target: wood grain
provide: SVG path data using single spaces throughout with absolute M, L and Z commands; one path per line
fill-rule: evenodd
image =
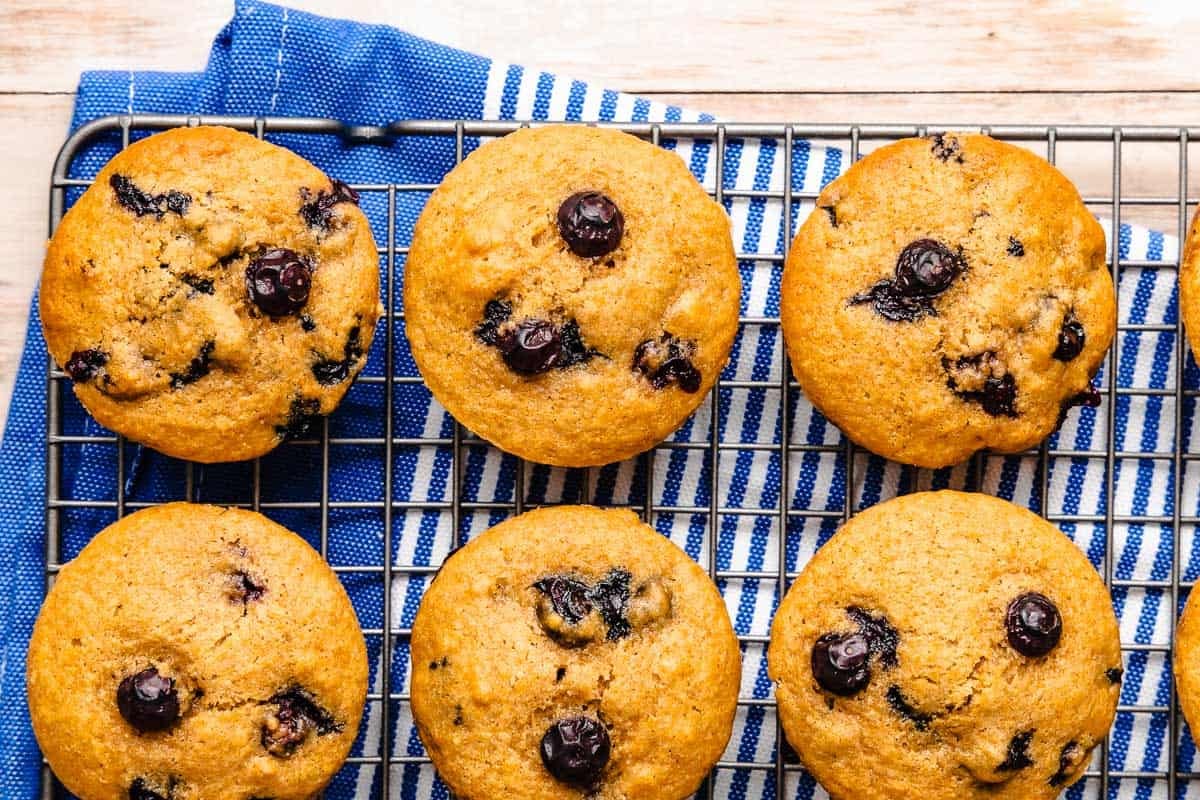
M 593 3 L 584 12 L 577 3 L 551 0 L 458 0 L 454 3 L 426 4 L 292 0 L 293 7 L 395 25 L 447 44 L 584 77 L 633 92 L 713 91 L 732 92 L 864 91 L 869 92 L 1045 90 L 1194 90 L 1200 88 L 1195 43 L 1200 37 L 1200 17 L 1192 3 L 1125 0 L 991 0 L 916 3 L 909 0 L 734 0 L 657 0 L 653 3 Z M 211 39 L 231 15 L 231 0 L 111 0 L 81 4 L 64 0 L 7 0 L 0 9 L 0 91 L 70 91 L 83 68 L 194 70 L 203 67 Z

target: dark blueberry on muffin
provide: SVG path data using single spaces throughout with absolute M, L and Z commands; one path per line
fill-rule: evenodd
M 859 692 L 868 685 L 870 678 L 869 660 L 870 652 L 870 643 L 867 637 L 860 633 L 842 635 L 830 633 L 819 638 L 813 647 L 811 658 L 813 675 L 819 685 L 827 691 L 840 696 L 849 697 Z
M 291 249 L 276 248 L 265 252 L 250 262 L 246 270 L 247 287 L 251 299 L 256 306 L 271 317 L 280 317 L 294 314 L 301 310 L 308 301 L 312 278 L 312 268 L 308 261 Z
M 63 369 L 73 381 L 86 381 L 92 379 L 108 361 L 108 356 L 95 348 L 73 352 Z
M 1026 593 L 1014 599 L 1007 609 L 1005 623 L 1009 645 L 1017 652 L 1029 657 L 1038 657 L 1046 655 L 1056 647 L 1062 635 L 1062 620 L 1058 608 L 1050 599 L 1039 593 Z
M 124 719 L 139 732 L 148 733 L 167 729 L 179 719 L 180 713 L 178 693 L 173 679 L 160 675 L 156 667 L 151 667 L 124 678 L 118 686 L 116 697 L 118 709 Z
M 558 228 L 563 239 L 574 254 L 584 257 L 599 257 L 610 253 L 619 246 L 624 232 L 624 219 L 620 210 L 610 198 L 598 191 L 586 191 L 571 195 L 561 204 L 557 214 Z
M 540 752 L 543 764 L 548 772 L 556 779 L 564 783 L 584 789 L 590 789 L 597 784 L 610 756 L 611 744 L 607 729 L 600 721 L 588 716 L 575 716 L 557 720 L 548 728 L 541 741 Z

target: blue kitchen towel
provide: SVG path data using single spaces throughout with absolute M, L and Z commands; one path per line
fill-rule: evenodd
M 519 489 L 526 505 L 564 501 L 642 505 L 651 492 L 654 525 L 706 566 L 713 551 L 718 571 L 738 573 L 718 580 L 744 645 L 743 697 L 772 698 L 762 644 L 779 594 L 779 536 L 789 573 L 798 570 L 835 529 L 850 474 L 857 509 L 910 490 L 951 486 L 980 489 L 1046 513 L 1086 519 L 1060 523 L 1100 568 L 1107 551 L 1105 449 L 1111 435 L 1118 458 L 1111 478 L 1113 511 L 1124 518 L 1112 530 L 1111 570 L 1122 584 L 1113 592 L 1127 651 L 1122 706 L 1107 753 L 1111 770 L 1145 775 L 1169 769 L 1169 642 L 1174 612 L 1164 583 L 1176 568 L 1187 582 L 1200 575 L 1200 546 L 1191 523 L 1180 526 L 1180 565 L 1173 562 L 1175 481 L 1183 479 L 1181 513 L 1191 519 L 1199 512 L 1200 472 L 1189 460 L 1182 477 L 1173 473 L 1174 419 L 1183 413 L 1183 450 L 1190 452 L 1193 398 L 1175 408 L 1175 387 L 1177 298 L 1173 270 L 1156 267 L 1177 260 L 1178 239 L 1123 224 L 1113 237 L 1122 260 L 1120 320 L 1137 328 L 1119 333 L 1113 379 L 1118 387 L 1152 390 L 1118 398 L 1111 432 L 1104 407 L 1073 411 L 1051 445 L 1077 454 L 1049 458 L 1049 491 L 1042 502 L 1037 457 L 982 457 L 972 466 L 933 471 L 906 468 L 858 451 L 849 465 L 837 431 L 793 389 L 787 421 L 781 418 L 781 345 L 777 326 L 780 262 L 787 225 L 779 193 L 789 179 L 796 190 L 814 191 L 840 174 L 850 161 L 843 148 L 794 141 L 788 176 L 782 140 L 728 140 L 721 181 L 740 254 L 745 324 L 724 377 L 739 385 L 720 389 L 715 408 L 706 403 L 672 441 L 707 442 L 712 426 L 723 445 L 715 484 L 721 509 L 710 552 L 710 458 L 703 448 L 663 448 L 651 463 L 641 458 L 589 471 L 525 465 L 468 436 L 462 465 L 452 464 L 453 422 L 418 382 L 395 384 L 392 399 L 393 437 L 428 439 L 428 444 L 393 448 L 389 496 L 385 496 L 384 383 L 361 379 L 327 423 L 328 456 L 318 443 L 289 443 L 259 463 L 193 467 L 126 444 L 126 481 L 118 486 L 116 444 L 64 392 L 61 432 L 77 439 L 61 445 L 63 561 L 116 516 L 116 504 L 188 498 L 205 502 L 248 503 L 257 484 L 267 513 L 325 549 L 334 566 L 381 565 L 387 552 L 399 573 L 388 588 L 377 572 L 341 572 L 365 629 L 409 628 L 427 577 L 402 574 L 403 567 L 437 565 L 449 550 L 510 513 L 469 503 L 511 503 Z M 219 36 L 203 73 L 100 72 L 82 76 L 73 126 L 111 113 L 134 112 L 331 117 L 359 124 L 423 118 L 702 121 L 708 117 L 433 44 L 389 28 L 333 20 L 247 0 Z M 40 759 L 29 726 L 24 689 L 24 653 L 44 586 L 46 355 L 34 307 L 0 456 L 0 487 L 5 503 L 0 545 L 9 555 L 0 571 L 0 797 L 33 798 L 38 792 Z M 452 139 L 405 136 L 390 145 L 348 145 L 335 136 L 269 136 L 355 184 L 436 183 L 455 162 Z M 337 799 L 381 796 L 381 767 L 368 761 L 384 747 L 395 756 L 423 756 L 406 701 L 370 702 L 353 754 L 327 793 Z M 713 790 L 719 798 L 775 798 L 776 724 L 769 705 L 743 706 L 724 760 L 746 766 L 719 769 Z M 416 376 L 399 319 L 381 321 L 364 376 Z M 407 642 L 401 635 L 386 654 L 379 634 L 370 634 L 372 691 L 404 694 L 408 684 Z M 403 762 L 389 768 L 389 796 L 444 799 L 448 794 L 427 764 Z M 715 141 L 667 141 L 711 190 L 717 181 Z M 71 177 L 91 178 L 120 145 L 119 138 L 108 134 L 86 144 L 71 165 Z M 1167 798 L 1166 779 L 1113 778 L 1108 797 Z M 406 245 L 425 192 L 397 193 L 394 222 L 398 246 Z M 382 244 L 388 240 L 388 194 L 364 190 L 362 203 Z M 788 797 L 826 798 L 807 774 L 787 772 Z M 384 259 L 385 299 L 397 313 L 403 258 L 393 268 Z M 793 443 L 830 446 L 791 454 L 785 488 L 778 449 L 784 429 Z M 467 506 L 457 532 L 445 505 L 457 486 Z M 1195 746 L 1182 731 L 1175 767 L 1194 769 Z M 1100 780 L 1092 777 L 1068 791 L 1071 798 L 1100 797 Z M 775 514 L 783 489 L 794 513 L 782 532 Z M 324 468 L 330 472 L 327 513 L 317 506 Z M 793 227 L 812 209 L 807 200 L 788 210 Z M 1198 373 L 1188 358 L 1184 386 L 1196 389 Z M 395 344 L 392 365 L 384 362 L 389 324 Z M 396 503 L 390 530 L 385 530 L 383 505 Z

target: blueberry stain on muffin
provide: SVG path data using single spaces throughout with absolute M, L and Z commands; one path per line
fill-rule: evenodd
M 562 718 L 555 721 L 550 725 L 542 737 L 539 749 L 544 767 L 556 780 L 580 789 L 591 790 L 598 784 L 611 755 L 611 743 L 608 731 L 604 724 L 596 718 L 581 715 Z
M 964 158 L 960 141 L 952 135 L 938 133 L 930 137 L 932 144 L 931 151 L 936 158 L 944 163 L 952 160 L 960 164 L 964 163 Z
M 283 423 L 275 426 L 276 432 L 282 440 L 292 440 L 302 438 L 310 433 L 317 422 L 321 417 L 321 405 L 317 398 L 293 397 L 290 404 L 287 416 Z
M 254 305 L 273 319 L 295 314 L 305 306 L 309 298 L 312 280 L 313 268 L 309 260 L 292 250 L 284 248 L 275 248 L 266 251 L 251 260 L 246 269 L 247 292 Z
M 100 350 L 92 348 L 73 352 L 64 366 L 64 370 L 73 381 L 80 382 L 85 382 L 93 379 L 108 362 L 108 355 Z
M 953 359 L 943 356 L 941 365 L 947 376 L 946 382 L 948 389 L 962 400 L 979 405 L 984 412 L 993 417 L 1018 417 L 1016 406 L 1018 390 L 1014 376 L 1006 370 L 995 352 L 990 350 L 975 354 L 961 356 Z
M 287 758 L 314 733 L 319 736 L 339 732 L 342 728 L 330 712 L 320 706 L 307 690 L 293 686 L 273 696 L 267 704 L 275 707 L 267 713 L 261 728 L 261 745 L 273 756 Z
M 156 667 L 151 666 L 121 680 L 116 691 L 116 703 L 121 716 L 140 733 L 148 733 L 166 730 L 180 718 L 180 708 L 178 692 L 173 679 L 159 674 Z
M 1025 249 L 1023 243 L 1014 236 L 1009 236 L 1006 251 L 1010 256 L 1017 257 L 1024 257 L 1025 253 Z
M 819 208 L 827 214 L 831 227 L 836 229 L 839 225 L 837 211 L 835 206 L 830 205 L 828 206 L 820 206 Z
M 214 294 L 214 283 L 212 279 L 203 277 L 190 273 L 186 273 L 180 276 L 180 280 L 191 288 L 194 293 L 209 295 Z
M 576 192 L 561 203 L 556 216 L 560 235 L 572 253 L 585 258 L 596 258 L 609 254 L 619 246 L 624 232 L 624 218 L 619 208 L 609 197 L 598 191 Z
M 910 243 L 901 251 L 894 269 L 894 277 L 880 281 L 866 291 L 849 298 L 851 305 L 871 304 L 878 315 L 895 322 L 915 322 L 927 316 L 936 316 L 935 299 L 942 295 L 966 269 L 966 263 L 961 253 L 953 251 L 943 243 L 932 239 L 921 239 Z
M 897 714 L 911 723 L 919 731 L 925 731 L 935 718 L 934 714 L 920 711 L 907 699 L 899 686 L 892 684 L 887 690 L 886 699 L 890 708 Z
M 360 327 L 355 325 L 348 332 L 346 341 L 343 347 L 343 359 L 322 358 L 313 364 L 312 372 L 318 383 L 325 386 L 334 385 L 346 380 L 354 366 L 363 354 L 360 338 L 361 334 Z
M 169 780 L 165 788 L 156 785 L 146 778 L 138 777 L 133 780 L 128 791 L 128 800 L 173 800 L 175 786 L 177 782 L 174 778 Z
M 483 343 L 494 347 L 497 343 L 501 327 L 511 319 L 512 313 L 511 303 L 498 299 L 492 299 L 485 304 L 483 318 L 474 330 L 475 337 Z
M 141 189 L 127 176 L 115 173 L 110 176 L 109 183 L 113 189 L 119 204 L 139 217 L 152 215 L 159 220 L 163 219 L 168 212 L 181 216 L 186 213 L 192 201 L 191 195 L 175 190 L 154 195 Z
M 267 592 L 265 583 L 262 579 L 243 570 L 236 570 L 228 578 L 226 595 L 231 602 L 243 604 L 243 612 L 250 603 L 260 601 Z
M 648 626 L 669 617 L 672 607 L 672 595 L 661 579 L 651 578 L 632 588 L 632 576 L 627 570 L 616 568 L 594 583 L 570 575 L 552 575 L 541 578 L 531 586 L 539 593 L 535 610 L 540 626 L 556 642 L 566 647 L 578 647 L 599 641 L 616 641 L 626 638 L 637 628 Z
M 1049 785 L 1056 787 L 1064 785 L 1075 771 L 1085 755 L 1085 751 L 1080 748 L 1078 743 L 1070 740 L 1060 751 L 1058 770 L 1048 780 Z
M 215 350 L 216 344 L 214 340 L 206 340 L 201 346 L 197 355 L 190 361 L 185 370 L 181 372 L 171 373 L 170 378 L 170 384 L 173 389 L 178 389 L 194 383 L 209 374 L 211 367 L 212 356 Z
M 661 390 L 673 384 L 678 385 L 681 390 L 690 393 L 696 393 L 701 387 L 701 373 L 693 364 L 696 348 L 695 341 L 680 339 L 668 332 L 663 332 L 659 337 L 645 340 L 638 345 L 633 355 L 633 369 L 646 378 L 654 389 Z
M 1053 650 L 1060 641 L 1062 633 L 1062 619 L 1056 604 L 1041 593 L 1031 592 L 1016 597 L 1009 605 L 1005 617 L 1005 628 L 1010 646 L 1020 654 L 1033 658 L 1044 656 Z
M 359 201 L 359 194 L 345 183 L 337 179 L 331 179 L 331 189 L 321 190 L 314 195 L 307 187 L 300 190 L 302 203 L 299 213 L 309 227 L 325 232 L 331 228 L 334 205 L 346 202 L 357 205 Z
M 1052 355 L 1057 361 L 1068 362 L 1076 358 L 1082 351 L 1086 342 L 1086 336 L 1083 324 L 1075 315 L 1073 311 L 1069 311 L 1063 319 L 1057 339 L 1057 345 Z
M 1033 766 L 1034 762 L 1029 753 L 1029 747 L 1035 734 L 1036 730 L 1029 730 L 1014 735 L 1008 745 L 1005 760 L 997 767 L 997 771 L 1004 772 L 1014 772 Z

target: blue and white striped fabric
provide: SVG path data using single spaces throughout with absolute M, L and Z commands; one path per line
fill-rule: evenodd
M 329 20 L 259 2 L 240 2 L 230 25 L 218 36 L 207 70 L 195 74 L 89 73 L 81 81 L 74 125 L 114 112 L 320 116 L 367 124 L 417 118 L 703 121 L 709 117 L 424 42 L 389 28 Z M 794 444 L 827 446 L 791 454 L 786 492 L 793 509 L 782 548 L 788 572 L 796 572 L 835 530 L 844 501 L 847 467 L 838 432 L 793 390 L 786 425 L 780 415 L 782 350 L 775 324 L 744 324 L 724 379 L 752 384 L 719 391 L 717 433 L 723 446 L 716 483 L 718 506 L 742 512 L 720 515 L 709 542 L 710 462 L 706 449 L 664 448 L 656 453 L 650 490 L 654 505 L 676 509 L 654 514 L 652 523 L 706 567 L 712 551 L 719 571 L 762 574 L 719 581 L 738 632 L 745 635 L 742 695 L 770 699 L 763 644 L 781 588 L 771 574 L 779 570 L 781 464 L 777 445 L 786 426 Z M 393 436 L 430 438 L 430 445 L 394 447 L 391 468 L 392 529 L 385 532 L 384 384 L 360 381 L 328 424 L 329 437 L 361 442 L 330 445 L 326 464 L 320 446 L 292 443 L 261 461 L 262 501 L 283 504 L 319 499 L 322 466 L 330 469 L 327 552 L 334 565 L 380 565 L 387 541 L 398 575 L 388 588 L 377 573 L 342 573 L 365 628 L 383 628 L 384 591 L 390 591 L 391 627 L 409 628 L 428 577 L 402 575 L 404 565 L 437 565 L 452 547 L 510 514 L 503 509 L 466 510 L 456 537 L 449 510 L 411 505 L 445 503 L 454 492 L 453 422 L 420 384 L 398 383 L 393 390 Z M 0 487 L 7 511 L 0 523 L 0 546 L 10 556 L 0 571 L 0 797 L 31 798 L 37 794 L 39 763 L 24 700 L 24 653 L 44 583 L 45 353 L 34 312 L 0 456 Z M 1037 457 L 985 457 L 970 467 L 920 472 L 859 452 L 853 464 L 856 509 L 914 489 L 970 486 L 1052 515 L 1104 515 L 1107 496 L 1104 457 L 1051 457 L 1046 507 L 1042 505 Z M 469 437 L 461 470 L 461 497 L 469 502 L 511 503 L 520 485 L 527 505 L 564 501 L 643 505 L 648 483 L 644 458 L 589 471 L 526 466 Z M 1114 512 L 1141 520 L 1114 526 L 1112 571 L 1119 581 L 1170 582 L 1173 563 L 1173 461 L 1118 457 L 1112 491 Z M 404 138 L 390 147 L 348 146 L 331 137 L 272 136 L 344 180 L 366 184 L 435 182 L 455 163 L 452 140 Z M 1166 707 L 1170 676 L 1166 646 L 1172 625 L 1169 588 L 1125 586 L 1113 591 L 1125 643 L 1148 647 L 1127 653 L 1124 705 Z M 783 201 L 764 197 L 726 199 L 744 282 L 743 314 L 750 319 L 777 317 L 785 227 Z M 782 190 L 789 176 L 794 190 L 814 191 L 842 173 L 849 159 L 840 147 L 794 141 L 791 176 L 784 175 L 784 144 L 777 140 L 729 140 L 724 151 L 723 192 Z M 1180 411 L 1171 393 L 1118 398 L 1113 436 L 1116 453 L 1173 454 L 1176 412 L 1184 413 L 1184 449 L 1190 445 L 1193 398 Z M 1120 332 L 1115 378 L 1117 386 L 1174 390 L 1176 346 L 1173 329 Z M 1113 772 L 1162 773 L 1168 769 L 1168 714 L 1122 712 L 1117 720 L 1108 757 Z M 1121 323 L 1173 325 L 1178 315 L 1174 271 L 1147 266 L 1121 270 Z M 63 446 L 63 499 L 111 503 L 117 494 L 114 445 L 82 442 Z M 423 755 L 405 701 L 369 705 L 354 755 L 378 756 L 385 741 L 394 756 Z M 129 446 L 126 501 L 157 501 L 184 497 L 188 477 L 181 463 Z M 771 764 L 777 747 L 774 713 L 767 705 L 742 708 L 725 760 Z M 254 476 L 250 464 L 197 468 L 192 500 L 249 503 Z M 1106 406 L 1073 411 L 1051 446 L 1071 451 L 1104 452 L 1108 435 Z M 1123 225 L 1117 238 L 1121 259 L 1172 264 L 1177 258 L 1177 239 Z M 722 769 L 713 787 L 716 798 L 775 798 L 771 769 Z M 115 516 L 114 508 L 82 506 L 61 512 L 66 559 Z M 427 765 L 397 764 L 390 769 L 390 796 L 443 799 L 448 794 Z M 380 635 L 368 636 L 374 692 L 380 692 L 386 663 L 394 692 L 407 692 L 407 643 L 399 636 L 392 654 L 383 654 Z M 363 762 L 344 767 L 327 795 L 340 800 L 381 796 L 380 767 Z M 717 189 L 714 141 L 667 141 L 710 191 Z M 321 509 L 273 507 L 267 513 L 320 545 Z M 1061 524 L 1101 568 L 1107 547 L 1104 524 L 1089 521 Z M 1108 797 L 1167 798 L 1165 779 L 1113 778 Z M 119 144 L 104 137 L 84 149 L 72 168 L 73 177 L 92 177 Z M 1200 541 L 1186 524 L 1179 539 L 1181 578 L 1200 576 Z M 397 196 L 397 245 L 406 245 L 424 193 Z M 676 442 L 708 442 L 713 409 L 707 404 L 673 437 Z M 105 433 L 67 396 L 63 432 L 86 437 Z M 363 205 L 382 244 L 388 229 L 386 193 L 364 192 Z M 1183 484 L 1184 516 L 1200 514 L 1200 472 L 1188 461 Z M 788 772 L 787 796 L 824 799 L 825 793 L 802 771 Z M 396 375 L 417 375 L 397 319 L 393 368 Z M 384 375 L 386 321 L 381 323 L 365 375 Z M 1178 768 L 1195 768 L 1195 746 L 1183 730 L 1178 748 Z M 1068 791 L 1070 798 L 1100 798 L 1100 781 L 1092 778 Z M 807 201 L 790 210 L 794 226 L 812 209 Z M 1200 374 L 1189 358 L 1185 386 L 1200 385 Z M 397 312 L 402 262 L 391 294 Z

